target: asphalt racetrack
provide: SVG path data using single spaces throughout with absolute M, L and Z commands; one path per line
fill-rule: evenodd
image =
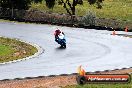
M 107 31 L 103 31 L 91 29 L 90 30 L 81 28 L 60 27 L 60 26 L 36 24 L 24 24 L 16 23 L 0 22 L 0 36 L 3 36 L 11 38 L 18 38 L 18 39 L 33 43 L 38 45 L 44 49 L 44 53 L 43 53 L 36 57 L 31 59 L 15 63 L 0 65 L 0 79 L 7 79 L 22 78 L 27 77 L 46 76 L 51 75 L 68 74 L 75 73 L 77 72 L 77 68 L 80 64 L 86 70 L 84 71 L 90 72 L 108 70 L 124 68 L 132 67 L 132 39 L 130 38 L 117 36 L 109 35 L 113 32 Z M 54 32 L 57 27 L 61 29 L 66 35 L 67 43 L 67 47 L 68 48 L 64 49 L 59 48 L 60 44 L 59 46 L 54 40 Z M 120 33 L 125 33 L 123 32 L 117 32 Z M 128 33 L 128 34 L 132 34 L 132 33 Z

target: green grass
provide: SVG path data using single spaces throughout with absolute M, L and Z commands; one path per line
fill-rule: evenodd
M 15 39 L 12 39 L 0 37 L 0 63 L 5 62 L 6 62 L 10 61 L 24 58 L 28 56 L 30 56 L 36 53 L 37 51 L 38 50 L 34 47 L 26 43 L 19 41 Z
M 0 22 L 9 22 L 9 20 L 0 19 Z
M 128 84 L 123 84 L 119 83 L 121 84 L 94 84 L 80 85 L 76 85 L 64 87 L 65 88 L 132 88 L 132 83 Z
M 118 83 L 112 84 L 114 83 L 109 84 L 111 83 L 101 84 L 93 84 L 79 85 L 73 85 L 69 86 L 71 85 L 64 87 L 61 88 L 132 88 L 132 78 L 131 81 L 130 83 Z M 132 77 L 132 73 L 131 76 Z
M 0 45 L 0 56 L 4 56 L 12 53 L 12 48 L 10 46 Z
M 132 0 L 104 0 L 103 4 L 103 8 L 102 9 L 98 9 L 97 10 L 96 5 L 89 5 L 87 2 L 87 0 L 84 0 L 84 4 L 82 5 L 78 5 L 76 8 L 76 15 L 81 16 L 85 15 L 88 11 L 93 11 L 96 15 L 97 17 L 102 18 L 106 18 L 119 19 L 125 21 L 123 20 L 127 21 L 131 21 L 132 23 L 132 10 L 131 5 L 132 7 Z M 33 9 L 37 9 L 43 11 L 53 12 L 58 13 L 67 13 L 65 9 L 60 5 L 57 5 L 57 3 L 53 9 L 48 9 L 45 4 L 45 2 L 43 2 L 38 4 L 32 3 L 31 8 Z

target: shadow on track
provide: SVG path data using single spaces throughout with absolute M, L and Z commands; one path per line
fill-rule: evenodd
M 56 50 L 65 50 L 67 48 L 63 47 L 59 46 L 61 47 L 57 47 Z

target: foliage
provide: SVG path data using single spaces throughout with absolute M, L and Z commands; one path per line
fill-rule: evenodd
M 45 0 L 46 2 L 46 6 L 49 8 L 53 8 L 55 4 L 55 0 Z
M 41 0 L 0 0 L 0 7 L 5 8 L 7 8 L 20 9 L 18 10 L 23 9 L 28 9 L 30 6 L 32 2 L 38 3 L 43 1 Z
M 10 8 L 21 9 L 28 9 L 29 8 L 29 4 L 31 4 L 31 0 L 1 0 L 0 3 L 0 7 L 6 8 Z
M 53 9 L 56 2 L 58 2 L 58 4 L 63 6 L 69 15 L 75 15 L 76 7 L 78 4 L 83 5 L 83 0 L 45 0 L 46 4 L 47 7 L 51 9 Z M 20 9 L 18 10 L 23 9 L 28 9 L 30 6 L 32 2 L 37 3 L 44 1 L 42 0 L 0 0 L 0 7 L 5 8 L 9 8 Z M 98 8 L 102 8 L 101 4 L 99 3 L 103 1 L 104 0 L 88 0 L 89 4 L 92 4 L 97 3 L 98 7 Z
M 101 9 L 96 9 L 96 4 L 94 5 L 89 5 L 87 2 L 87 0 L 83 0 L 83 5 L 77 5 L 76 8 L 76 16 L 84 16 L 87 12 L 88 10 L 92 10 L 95 14 L 96 12 L 96 17 L 101 18 L 117 19 L 123 21 L 127 21 L 132 22 L 132 10 L 131 8 L 132 4 L 132 0 L 120 0 L 120 3 L 119 0 L 104 0 L 102 6 L 103 4 L 103 8 Z M 33 4 L 31 6 L 32 9 L 37 9 L 37 10 L 50 12 L 62 14 L 63 12 L 63 14 L 67 14 L 66 10 L 65 9 L 60 6 L 62 5 L 55 5 L 54 9 L 52 10 L 48 9 L 44 4 L 45 4 L 45 2 L 41 2 L 43 3 Z M 122 13 L 124 14 L 121 14 Z
M 89 11 L 88 11 L 86 15 L 81 18 L 80 23 L 84 23 L 82 24 L 90 26 L 95 25 L 95 14 L 93 12 Z
M 89 4 L 95 4 L 97 2 L 103 2 L 105 0 L 88 0 Z
M 44 1 L 42 0 L 33 0 L 33 2 L 38 3 Z
M 63 6 L 69 15 L 75 15 L 76 7 L 78 4 L 83 5 L 83 0 L 57 0 L 59 5 L 63 5 Z M 97 3 L 97 5 L 98 7 L 96 8 L 102 8 L 102 5 L 101 4 L 103 0 L 88 0 L 89 4 L 93 4 Z M 55 0 L 45 0 L 46 2 L 46 6 L 50 8 L 53 8 L 55 4 Z

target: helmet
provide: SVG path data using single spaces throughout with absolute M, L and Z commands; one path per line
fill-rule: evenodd
M 58 29 L 54 32 L 59 33 L 60 33 L 62 32 Z
M 54 31 L 56 32 L 54 34 L 55 36 L 60 34 L 62 32 L 58 29 Z

